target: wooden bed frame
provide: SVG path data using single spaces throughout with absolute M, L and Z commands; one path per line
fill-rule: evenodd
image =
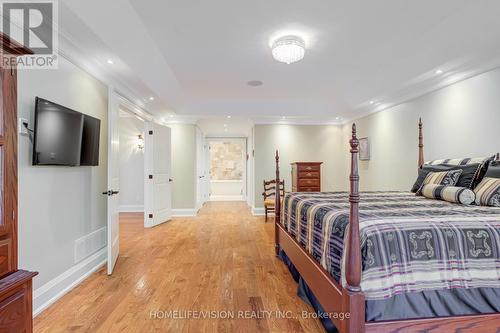
M 339 319 L 332 315 L 332 321 L 340 333 L 387 332 L 476 332 L 498 332 L 500 325 L 500 313 L 460 316 L 425 318 L 371 322 L 365 322 L 365 299 L 360 287 L 361 277 L 361 254 L 359 230 L 359 200 L 358 150 L 359 142 L 356 135 L 356 124 L 352 125 L 352 137 L 350 141 L 351 164 L 349 201 L 350 205 L 349 227 L 344 250 L 346 254 L 345 276 L 347 284 L 345 288 L 332 277 L 280 224 L 281 206 L 280 200 L 276 200 L 275 209 L 275 246 L 276 256 L 283 249 L 312 291 L 327 314 L 344 314 L 344 319 Z M 419 136 L 419 148 L 418 167 L 421 168 L 424 163 L 423 126 L 420 118 L 418 126 Z M 279 165 L 279 154 L 276 150 L 276 182 L 280 182 Z M 500 160 L 499 153 L 495 159 Z

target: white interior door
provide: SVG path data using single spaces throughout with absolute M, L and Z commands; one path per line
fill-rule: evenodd
M 116 93 L 110 87 L 108 94 L 108 175 L 107 180 L 108 184 L 107 189 L 103 194 L 107 195 L 107 271 L 108 275 L 112 274 L 115 265 L 119 254 L 119 129 L 118 124 L 119 118 L 118 101 Z
M 206 171 L 205 164 L 205 139 L 200 129 L 196 127 L 196 142 L 197 152 L 196 156 L 197 188 L 197 203 L 196 208 L 197 210 L 201 208 L 203 204 L 207 201 L 205 197 L 205 184 L 206 176 L 205 169 Z
M 144 203 L 145 207 L 144 214 L 144 223 L 145 227 L 152 227 L 170 220 L 172 215 L 171 202 L 171 132 L 170 128 L 151 122 L 146 122 L 145 159 L 145 190 Z

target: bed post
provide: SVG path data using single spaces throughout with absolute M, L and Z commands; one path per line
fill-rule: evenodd
M 346 248 L 346 275 L 347 289 L 352 292 L 360 292 L 361 268 L 361 254 L 359 234 L 359 189 L 358 160 L 358 150 L 359 142 L 356 136 L 356 125 L 352 124 L 352 137 L 350 141 L 351 165 L 349 202 L 350 202 L 349 228 L 348 233 L 348 242 Z
M 419 118 L 419 122 L 418 126 L 419 130 L 419 146 L 418 144 L 419 150 L 419 156 L 418 165 L 419 169 L 421 169 L 424 163 L 424 154 L 423 147 L 424 149 L 423 140 L 423 125 L 422 120 L 423 119 Z
M 344 299 L 344 311 L 350 313 L 350 318 L 346 325 L 346 332 L 353 333 L 364 332 L 365 324 L 364 298 L 360 288 L 361 278 L 361 249 L 359 231 L 359 204 L 360 198 L 359 194 L 358 151 L 359 142 L 356 135 L 356 125 L 352 124 L 352 137 L 350 141 L 351 164 L 350 183 L 350 192 L 349 196 L 350 210 L 348 232 L 346 243 L 345 269 L 346 287 L 348 293 Z
M 278 226 L 280 222 L 281 208 L 281 198 L 280 187 L 279 164 L 279 154 L 278 150 L 276 150 L 275 161 L 276 180 L 275 209 L 275 250 L 276 256 L 278 256 L 280 247 L 279 244 L 279 233 Z

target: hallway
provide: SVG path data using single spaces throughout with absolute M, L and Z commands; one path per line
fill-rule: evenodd
M 296 296 L 296 285 L 285 267 L 274 255 L 274 223 L 264 223 L 264 218 L 252 216 L 248 207 L 242 202 L 208 202 L 195 218 L 175 218 L 171 221 L 151 229 L 143 229 L 142 214 L 130 213 L 122 214 L 120 221 L 120 235 L 121 253 L 113 275 L 108 278 L 104 268 L 94 274 L 36 318 L 34 324 L 35 332 L 256 332 L 323 332 L 323 328 L 317 319 L 303 318 L 302 311 L 313 311 Z

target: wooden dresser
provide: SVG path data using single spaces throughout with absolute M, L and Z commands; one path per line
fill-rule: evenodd
M 291 163 L 292 169 L 292 192 L 317 192 L 321 191 L 321 166 L 322 162 L 295 162 Z
M 17 75 L 16 68 L 4 68 L 0 60 L 0 159 L 1 163 L 0 174 L 0 216 L 0 332 L 32 333 L 32 279 L 37 273 L 18 269 L 17 242 L 17 218 L 18 214 L 17 199 Z M 0 32 L 1 52 L 2 59 L 24 54 L 32 54 L 30 50 L 10 40 L 8 36 Z

